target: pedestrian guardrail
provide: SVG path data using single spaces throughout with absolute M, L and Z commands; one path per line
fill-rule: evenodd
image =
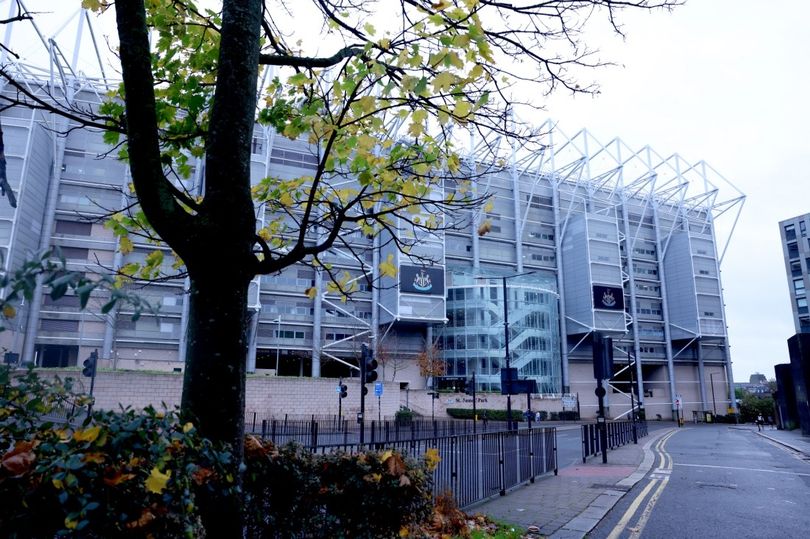
M 283 444 L 293 441 L 306 446 L 316 446 L 334 444 L 359 444 L 361 424 L 353 420 L 327 417 L 308 419 L 259 419 L 252 415 L 246 422 L 246 430 L 278 444 Z M 444 437 L 468 434 L 505 431 L 509 430 L 507 422 L 503 421 L 479 420 L 418 420 L 405 421 L 385 420 L 383 421 L 367 421 L 361 425 L 365 430 L 364 441 L 372 443 Z
M 614 449 L 630 443 L 637 443 L 638 438 L 644 437 L 648 434 L 647 421 L 608 421 L 604 423 L 607 432 L 607 449 Z M 602 451 L 602 443 L 600 435 L 600 423 L 582 424 L 582 462 L 585 463 L 588 457 L 594 456 L 598 454 Z
M 335 444 L 312 446 L 311 451 L 322 454 L 337 451 L 352 453 L 369 450 L 393 449 L 415 458 L 421 458 L 430 449 L 437 449 L 440 460 L 434 472 L 433 496 L 451 492 L 460 508 L 464 508 L 497 495 L 503 495 L 509 490 L 519 485 L 534 481 L 536 477 L 552 472 L 558 474 L 556 428 L 550 427 L 421 439 L 380 441 L 363 444 Z

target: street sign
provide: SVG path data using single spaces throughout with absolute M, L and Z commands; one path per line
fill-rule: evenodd
M 674 403 L 676 408 L 680 409 L 682 408 L 682 404 L 683 402 L 682 397 L 679 393 L 675 395 Z
M 339 385 L 337 385 L 335 389 L 337 393 L 340 393 L 341 391 L 341 386 Z
M 565 408 L 576 408 L 577 404 L 577 400 L 576 397 L 572 396 L 563 396 L 561 400 L 562 402 L 562 407 Z
M 375 396 L 379 397 L 382 396 L 383 392 L 383 386 L 382 382 L 377 382 L 375 383 L 374 392 Z

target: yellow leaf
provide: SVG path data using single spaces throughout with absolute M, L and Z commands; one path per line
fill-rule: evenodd
M 191 431 L 194 427 L 194 426 L 191 422 L 187 422 L 187 423 L 183 425 L 183 433 L 187 433 Z
M 171 471 L 167 470 L 165 474 L 160 471 L 156 466 L 151 471 L 151 472 L 145 483 L 146 489 L 151 492 L 159 494 L 164 490 L 169 479 L 170 479 Z
M 471 106 L 469 102 L 465 101 L 458 101 L 454 109 L 453 113 L 456 117 L 461 119 L 466 118 L 470 114 Z
M 314 299 L 318 296 L 318 291 L 316 287 L 310 287 L 305 291 L 305 295 L 309 297 L 310 299 Z
M 381 456 L 380 460 L 384 463 L 389 458 L 393 455 L 393 451 L 389 450 L 386 450 Z
M 441 459 L 437 448 L 428 448 L 425 455 L 425 462 L 427 467 L 429 471 L 434 471 Z
M 399 537 L 402 538 L 407 538 L 409 535 L 409 531 L 407 527 L 406 526 L 402 526 L 399 531 Z
M 78 521 L 70 519 L 67 516 L 64 520 L 64 524 L 67 529 L 74 529 L 78 526 Z
M 52 479 L 52 483 L 55 488 L 59 490 L 63 489 L 64 486 L 61 480 L 56 479 Z
M 133 243 L 128 236 L 122 236 L 119 240 L 119 244 L 120 250 L 122 254 L 128 254 L 132 252 L 134 247 Z
M 8 319 L 13 319 L 16 315 L 16 309 L 12 306 L 7 304 L 3 306 L 2 311 L 3 315 Z
M 442 92 L 448 90 L 452 85 L 455 81 L 455 76 L 451 73 L 447 71 L 443 71 L 436 76 L 433 80 L 433 86 L 434 92 Z
M 73 435 L 74 440 L 78 442 L 94 442 L 99 436 L 101 429 L 100 425 L 86 429 L 82 430 L 77 430 Z
M 397 274 L 397 269 L 393 262 L 393 255 L 389 254 L 386 261 L 381 262 L 379 266 L 380 270 L 382 276 L 387 276 L 395 278 Z

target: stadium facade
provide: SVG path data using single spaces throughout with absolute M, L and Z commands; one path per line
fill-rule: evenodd
M 669 416 L 678 400 L 690 410 L 722 412 L 733 403 L 732 371 L 719 266 L 734 226 L 719 238 L 715 220 L 725 214 L 735 223 L 745 197 L 704 162 L 691 163 L 676 155 L 664 158 L 648 147 L 634 150 L 617 138 L 604 145 L 585 129 L 569 136 L 550 121 L 539 127 L 544 143 L 533 153 L 507 147 L 504 164 L 484 163 L 474 143 L 469 149 L 466 170 L 486 170 L 475 183 L 478 194 L 490 194 L 493 207 L 446 217 L 456 225 L 451 230 L 422 237 L 408 255 L 398 252 L 384 237 L 368 238 L 358 231 L 349 231 L 350 250 L 335 248 L 322 258 L 337 270 L 346 270 L 359 285 L 347 302 L 327 290 L 324 272 L 302 265 L 254 279 L 250 300 L 252 317 L 249 371 L 290 376 L 348 376 L 357 364 L 362 342 L 376 343 L 385 378 L 414 390 L 436 381 L 425 374 L 425 361 L 440 361 L 449 380 L 475 376 L 480 390 L 498 391 L 508 342 L 511 363 L 522 377 L 535 379 L 542 393 L 578 393 L 582 402 L 593 399 L 592 338 L 595 332 L 614 337 L 615 368 L 607 401 L 626 401 L 634 379 L 635 395 L 650 415 Z M 67 121 L 40 111 L 16 107 L 1 112 L 9 182 L 19 201 L 16 209 L 0 199 L 0 247 L 5 271 L 12 271 L 33 253 L 57 245 L 72 269 L 96 275 L 144 260 L 155 248 L 165 250 L 164 270 L 171 275 L 173 259 L 168 248 L 137 242 L 132 253 L 123 254 L 102 216 L 129 203 L 129 172 L 97 131 L 69 129 Z M 126 308 L 102 314 L 103 293 L 82 310 L 74 295 L 53 300 L 40 290 L 0 336 L 7 358 L 44 367 L 72 367 L 97 348 L 104 366 L 117 369 L 182 370 L 188 312 L 183 279 L 137 285 L 137 293 L 160 307 L 160 314 L 132 321 Z M 254 182 L 266 176 L 297 177 L 314 169 L 318 157 L 309 146 L 255 127 L 251 160 Z M 55 54 L 56 77 L 16 67 L 30 91 L 93 107 L 105 92 L 103 82 L 78 76 Z M 197 161 L 183 186 L 193 191 L 201 186 L 204 162 Z M 398 268 L 397 278 L 379 275 L 379 262 L 390 256 Z M 266 220 L 261 207 L 256 209 L 258 226 Z M 313 286 L 318 292 L 313 299 L 304 292 Z

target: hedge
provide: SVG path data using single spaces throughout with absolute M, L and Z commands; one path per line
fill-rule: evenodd
M 479 409 L 476 411 L 479 420 L 507 421 L 508 416 L 506 410 Z M 473 419 L 474 417 L 472 409 L 466 408 L 448 408 L 446 411 L 449 416 L 459 419 Z M 524 421 L 525 419 L 522 410 L 512 409 L 512 415 L 513 421 Z
M 242 496 L 247 537 L 396 537 L 427 519 L 432 509 L 431 473 L 439 459 L 433 450 L 416 463 L 393 451 L 347 454 L 313 455 L 299 447 L 276 447 L 252 437 L 246 438 L 244 463 L 235 462 L 229 447 L 216 445 L 201 437 L 192 422 L 182 422 L 176 411 L 158 411 L 154 409 L 95 412 L 87 418 L 80 412 L 90 399 L 73 392 L 70 380 L 41 380 L 32 370 L 19 376 L 3 366 L 0 375 L 0 538 L 52 538 L 62 536 L 96 538 L 135 537 L 169 538 L 205 536 L 204 519 L 198 503 L 203 490 L 221 497 Z M 45 420 L 55 412 L 68 417 L 57 422 Z

